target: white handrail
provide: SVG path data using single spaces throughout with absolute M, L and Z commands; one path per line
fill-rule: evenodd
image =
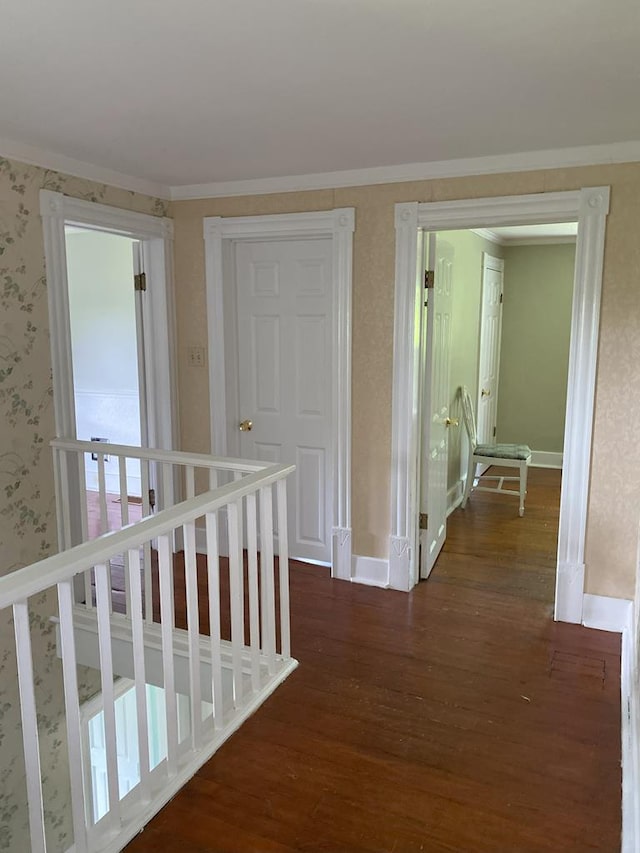
M 54 447 L 61 528 L 68 538 L 80 520 L 82 536 L 91 535 L 86 511 L 99 512 L 102 530 L 111 523 L 105 470 L 106 455 L 117 457 L 121 527 L 0 578 L 0 609 L 13 607 L 31 845 L 33 853 L 47 853 L 44 810 L 46 768 L 40 768 L 40 737 L 34 684 L 37 674 L 32 650 L 28 600 L 48 590 L 58 592 L 57 648 L 62 664 L 74 845 L 76 853 L 99 849 L 107 853 L 119 851 L 297 665 L 290 655 L 289 583 L 286 541 L 280 541 L 280 558 L 274 556 L 274 519 L 272 502 L 275 495 L 280 539 L 286 536 L 286 479 L 296 468 L 292 465 L 242 461 L 92 442 L 55 440 Z M 142 496 L 143 519 L 129 524 L 126 459 L 139 458 L 143 486 L 151 462 L 166 494 L 178 468 L 185 470 L 188 499 L 152 514 L 150 500 Z M 93 745 L 88 713 L 82 709 L 77 675 L 79 665 L 101 672 L 102 744 Z M 136 731 L 137 771 L 121 770 L 117 749 L 125 736 L 118 728 L 126 718 L 127 731 Z M 161 688 L 164 694 L 163 723 L 154 722 L 157 751 L 151 761 L 150 716 L 147 688 Z M 99 487 L 97 503 L 84 483 L 83 463 L 88 452 L 97 454 Z M 174 583 L 184 574 L 186 628 L 178 628 Z M 115 681 L 133 678 L 135 714 L 125 710 Z M 195 496 L 195 470 L 208 469 L 209 490 Z M 218 471 L 230 472 L 232 481 L 218 487 Z M 124 587 L 113 586 L 111 570 L 123 577 Z M 207 571 L 206 593 L 198 584 L 200 570 Z M 78 506 L 68 497 L 80 483 Z M 69 488 L 69 471 L 83 476 Z M 104 783 L 93 783 L 94 768 Z M 206 611 L 209 630 L 200 622 Z
M 182 451 L 171 451 L 160 449 L 121 445 L 108 443 L 55 438 L 51 441 L 50 446 L 55 450 L 62 450 L 89 453 L 100 455 L 113 455 L 181 465 L 224 470 L 236 470 L 249 473 L 262 471 L 270 467 L 273 463 L 262 462 L 243 459 L 219 457 Z
M 148 541 L 175 529 L 194 518 L 198 518 L 225 506 L 233 499 L 239 499 L 255 492 L 257 487 L 266 487 L 286 477 L 295 470 L 295 466 L 272 464 L 235 482 L 224 485 L 161 511 L 138 522 L 108 533 L 4 576 L 0 578 L 0 609 L 39 593 L 86 570 L 90 566 L 103 563 L 137 545 L 141 541 Z

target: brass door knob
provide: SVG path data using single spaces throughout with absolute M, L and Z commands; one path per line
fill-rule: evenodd
M 491 392 L 490 390 L 486 389 L 483 388 L 481 392 L 481 397 L 490 396 Z
M 459 426 L 459 421 L 457 418 L 453 418 L 447 417 L 444 422 L 446 427 L 455 426 L 455 427 Z
M 253 424 L 251 420 L 244 420 L 239 423 L 239 430 L 242 431 L 250 431 L 252 430 Z

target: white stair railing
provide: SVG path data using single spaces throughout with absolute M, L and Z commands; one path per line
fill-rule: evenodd
M 56 477 L 61 498 L 63 541 L 69 542 L 74 530 L 73 512 L 78 512 L 82 534 L 89 533 L 84 455 L 96 452 L 98 467 L 97 505 L 101 524 L 108 518 L 105 457 L 117 459 L 122 526 L 0 579 L 0 609 L 13 608 L 29 817 L 31 851 L 47 851 L 43 791 L 28 599 L 51 590 L 57 591 L 58 653 L 62 661 L 74 842 L 73 851 L 119 851 L 177 791 L 297 665 L 290 652 L 288 560 L 286 550 L 286 479 L 294 466 L 272 465 L 106 445 L 55 441 Z M 106 780 L 102 810 L 95 809 L 97 794 L 92 786 L 86 727 L 78 689 L 77 664 L 100 668 Z M 151 506 L 141 506 L 146 517 L 129 525 L 126 465 L 132 458 L 147 466 L 146 483 L 159 472 L 167 505 L 181 486 L 176 471 L 182 469 L 187 498 L 150 515 Z M 138 753 L 133 782 L 128 778 L 128 791 L 122 792 L 116 707 L 119 679 L 131 679 L 135 696 L 134 726 Z M 151 684 L 164 690 L 162 740 L 166 747 L 163 759 L 152 763 L 147 690 Z M 114 566 L 124 574 L 126 593 L 121 612 L 114 612 Z M 216 487 L 196 495 L 197 469 L 206 469 Z M 274 492 L 278 529 L 279 560 L 274 559 Z M 184 591 L 185 608 L 179 612 L 178 601 Z M 177 611 L 185 628 L 176 628 Z M 231 481 L 217 485 L 222 476 Z

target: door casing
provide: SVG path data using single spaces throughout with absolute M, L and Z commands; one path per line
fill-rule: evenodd
M 217 456 L 227 456 L 230 450 L 228 440 L 231 425 L 235 426 L 239 415 L 227 382 L 227 365 L 229 336 L 234 334 L 235 318 L 230 316 L 232 301 L 225 296 L 233 280 L 233 268 L 230 261 L 234 241 L 244 240 L 287 240 L 326 237 L 332 239 L 333 315 L 332 343 L 334 356 L 330 380 L 332 389 L 332 542 L 331 555 L 332 577 L 348 580 L 352 579 L 351 494 L 351 327 L 353 234 L 355 226 L 355 212 L 353 208 L 340 208 L 331 210 L 290 214 L 238 217 L 206 217 L 203 221 L 205 247 L 207 310 L 209 337 L 211 445 L 212 453 Z
M 153 216 L 74 198 L 48 190 L 40 190 L 40 204 L 44 237 L 53 378 L 53 391 L 56 437 L 76 439 L 74 393 L 66 254 L 65 225 L 77 225 L 95 230 L 119 234 L 140 241 L 148 283 L 144 339 L 146 372 L 148 442 L 150 447 L 174 449 L 178 429 L 178 412 L 175 392 L 176 382 L 173 276 L 173 222 L 170 218 Z M 59 522 L 59 542 L 64 542 L 64 535 Z M 77 529 L 72 535 L 72 544 L 79 540 Z
M 575 191 L 427 203 L 414 202 L 395 205 L 396 253 L 391 475 L 391 530 L 389 544 L 389 581 L 392 588 L 408 591 L 418 582 L 418 478 L 420 446 L 420 337 L 416 329 L 423 284 L 417 251 L 421 232 L 536 223 L 578 221 L 570 343 L 570 348 L 554 618 L 559 621 L 582 622 L 585 568 L 584 559 L 597 358 L 605 230 L 611 188 L 604 186 Z

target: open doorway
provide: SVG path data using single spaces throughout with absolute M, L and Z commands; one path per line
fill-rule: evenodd
M 418 580 L 419 504 L 419 469 L 422 407 L 421 374 L 421 329 L 425 279 L 422 263 L 425 234 L 447 230 L 578 221 L 578 227 L 569 355 L 569 375 L 563 453 L 563 468 L 556 571 L 555 619 L 581 623 L 583 614 L 585 565 L 584 558 L 591 451 L 604 238 L 609 202 L 609 187 L 593 187 L 576 191 L 443 202 L 396 204 L 396 280 L 391 469 L 391 528 L 389 554 L 389 583 L 392 588 L 409 590 Z
M 457 513 L 456 528 L 470 528 L 457 539 L 470 554 L 481 553 L 490 526 L 498 549 L 513 534 L 519 542 L 530 533 L 532 542 L 541 538 L 538 523 L 545 539 L 547 571 L 536 578 L 547 592 L 535 591 L 552 602 L 557 541 L 550 528 L 557 532 L 565 419 L 577 223 L 562 222 L 477 230 L 461 230 L 432 233 L 425 243 L 425 264 L 435 273 L 425 302 L 423 322 L 423 402 L 420 487 L 420 577 L 428 578 L 447 537 L 447 518 L 461 504 L 469 475 L 475 487 L 466 511 Z M 518 514 L 518 472 L 499 463 L 468 468 L 470 445 L 461 406 L 462 388 L 468 389 L 476 416 L 477 440 L 491 457 L 514 446 L 528 445 L 532 451 L 530 485 L 536 489 L 544 483 L 544 496 L 521 522 Z M 499 497 L 486 497 L 489 490 L 499 490 Z M 518 580 L 507 574 L 508 583 Z
M 67 225 L 65 230 L 76 437 L 81 440 L 136 446 L 147 445 L 145 368 L 144 353 L 143 292 L 134 288 L 134 261 L 140 249 L 139 241 L 126 236 Z M 84 467 L 89 500 L 88 515 L 90 538 L 101 533 L 98 497 L 100 475 L 97 459 L 88 458 Z M 130 521 L 140 520 L 142 508 L 141 472 L 137 460 L 127 460 L 126 478 Z M 117 460 L 106 459 L 104 473 L 108 507 L 115 516 L 120 486 Z
M 107 439 L 110 443 L 174 449 L 177 429 L 172 273 L 172 220 L 103 205 L 44 190 L 40 194 L 43 224 L 51 339 L 56 437 L 62 439 Z M 121 526 L 121 507 L 103 496 L 120 493 L 117 463 L 108 461 L 100 454 L 96 465 L 88 464 L 84 480 L 90 489 L 98 488 L 102 496 L 99 518 L 89 519 L 90 536 Z M 71 547 L 84 539 L 80 494 L 82 477 L 80 469 L 69 471 L 70 530 L 58 522 L 59 547 Z M 126 470 L 126 488 L 131 512 L 149 503 L 148 488 L 143 491 L 138 464 L 132 463 Z M 162 508 L 165 490 L 170 505 L 175 483 L 160 481 L 156 487 L 156 505 Z

